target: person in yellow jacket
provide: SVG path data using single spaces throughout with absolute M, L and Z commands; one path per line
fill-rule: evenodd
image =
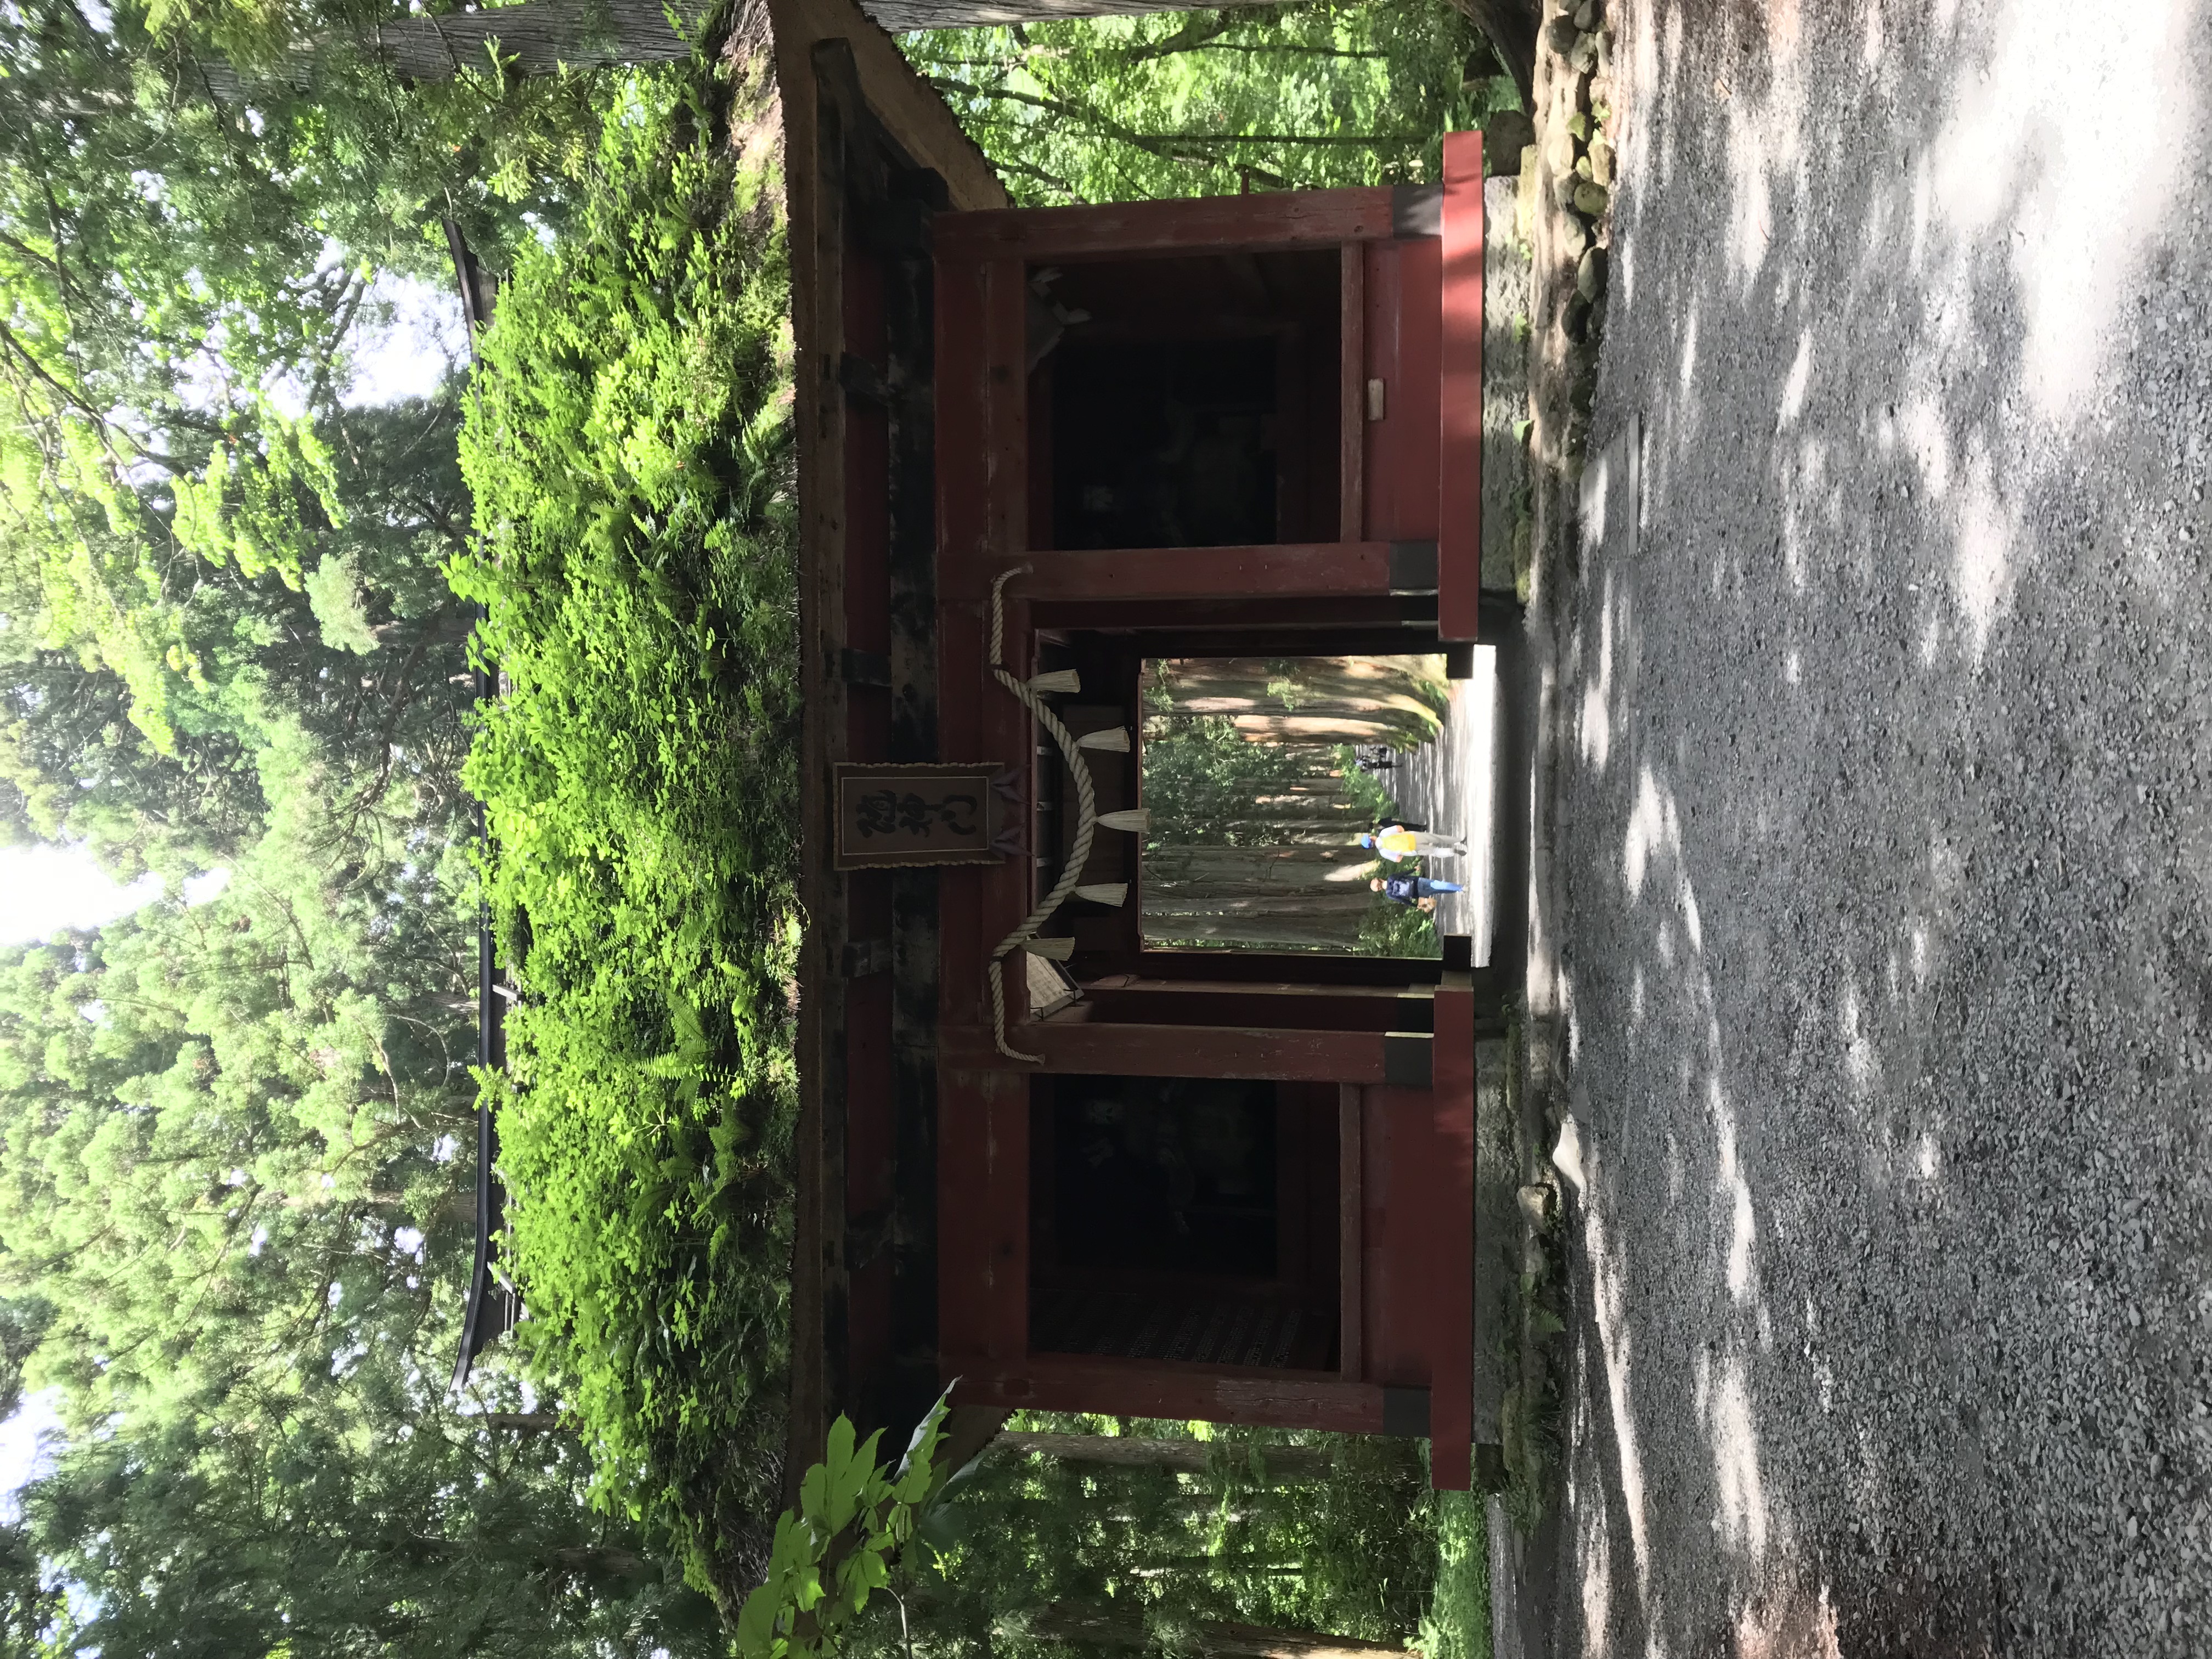
M 1392 860 L 1442 855 L 1467 856 L 1468 848 L 1463 838 L 1430 831 L 1416 831 L 1395 824 L 1382 827 L 1372 834 L 1361 834 L 1357 839 L 1357 844 Z

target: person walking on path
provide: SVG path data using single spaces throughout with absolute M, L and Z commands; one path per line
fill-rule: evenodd
M 1431 831 L 1417 831 L 1399 824 L 1386 825 L 1373 834 L 1362 834 L 1357 838 L 1357 844 L 1393 861 L 1415 856 L 1428 857 L 1441 855 L 1468 856 L 1468 847 L 1463 838 Z
M 1369 884 L 1371 891 L 1382 894 L 1396 902 L 1421 910 L 1425 914 L 1433 914 L 1437 907 L 1436 895 L 1466 891 L 1462 884 L 1416 875 L 1372 878 Z

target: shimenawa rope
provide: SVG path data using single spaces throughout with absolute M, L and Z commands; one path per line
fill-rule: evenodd
M 1005 1056 L 1030 1064 L 1043 1064 L 1043 1056 L 1024 1054 L 1010 1047 L 1006 1036 L 1004 959 L 1030 940 L 1073 891 L 1087 863 L 1096 827 L 1095 792 L 1088 765 L 1079 750 L 1078 742 L 1036 691 L 1002 666 L 1003 630 L 1002 588 L 1011 579 L 1032 568 L 1024 564 L 1011 568 L 997 577 L 993 585 L 990 665 L 999 682 L 1028 709 L 1054 739 L 1073 775 L 1078 797 L 1078 822 L 1073 845 L 1054 888 L 1015 931 L 1006 937 L 994 949 L 988 969 L 993 1006 L 994 1044 Z

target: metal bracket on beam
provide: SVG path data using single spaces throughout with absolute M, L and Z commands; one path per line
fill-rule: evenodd
M 1385 1386 L 1382 1392 L 1382 1433 L 1387 1436 L 1411 1437 L 1427 1437 L 1431 1431 L 1431 1391 L 1425 1388 Z
M 1441 236 L 1442 229 L 1443 189 L 1441 185 L 1401 185 L 1392 187 L 1392 234 L 1397 239 Z
M 1386 1033 L 1384 1042 L 1384 1081 L 1388 1087 L 1429 1091 L 1434 1087 L 1433 1038 L 1430 1033 Z
M 1435 592 L 1438 586 L 1438 546 L 1435 541 L 1394 541 L 1389 544 L 1388 568 L 1388 586 L 1392 592 Z
M 850 980 L 890 972 L 892 965 L 890 941 L 886 937 L 847 942 L 842 952 L 841 967 L 842 977 Z
M 848 685 L 889 689 L 890 683 L 890 665 L 887 653 L 863 651 L 845 647 L 841 653 L 841 676 Z
M 838 367 L 838 377 L 841 387 L 848 397 L 878 408 L 889 408 L 890 402 L 890 392 L 881 374 L 866 359 L 851 352 L 841 353 Z

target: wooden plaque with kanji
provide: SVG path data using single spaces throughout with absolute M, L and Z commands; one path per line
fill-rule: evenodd
M 996 832 L 994 783 L 1005 769 L 994 763 L 963 765 L 839 763 L 835 769 L 835 867 L 842 871 L 887 866 L 939 866 L 996 862 L 1002 855 L 993 845 Z

